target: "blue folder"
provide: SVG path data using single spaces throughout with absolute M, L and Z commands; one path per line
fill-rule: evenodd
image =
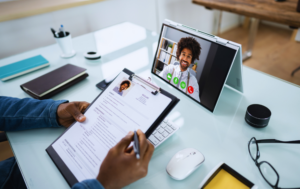
M 33 57 L 16 62 L 2 67 L 0 67 L 0 79 L 3 81 L 5 81 L 34 71 L 45 67 L 49 66 L 49 61 L 44 58 L 43 56 L 39 55 L 34 57 Z

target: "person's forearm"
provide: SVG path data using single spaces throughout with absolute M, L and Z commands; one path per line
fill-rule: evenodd
M 88 179 L 90 180 L 85 180 L 81 182 L 77 183 L 74 185 L 73 185 L 72 189 L 104 189 L 104 188 L 98 180 L 94 179 Z
M 8 97 L 4 97 L 0 96 L 0 131 L 11 131 L 31 129 L 37 128 L 50 127 L 61 127 L 57 122 L 57 116 L 56 114 L 57 108 L 61 103 L 68 102 L 67 100 L 55 101 L 50 99 L 46 100 L 38 100 L 29 98 L 21 99 Z

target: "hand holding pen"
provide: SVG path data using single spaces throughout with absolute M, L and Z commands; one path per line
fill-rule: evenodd
M 154 151 L 154 147 L 147 139 L 145 135 L 141 130 L 137 130 L 136 133 L 138 138 L 139 144 L 139 151 L 140 159 L 137 159 L 135 153 L 133 149 L 128 147 L 134 139 L 134 132 L 129 132 L 117 145 L 110 149 L 106 157 L 103 161 L 101 165 L 99 174 L 96 179 L 102 184 L 104 188 L 121 188 L 137 180 L 146 176 L 148 169 L 148 165 Z

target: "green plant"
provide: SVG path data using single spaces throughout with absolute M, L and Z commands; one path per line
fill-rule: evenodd
M 198 63 L 199 62 L 195 62 L 194 65 L 197 65 Z
M 171 44 L 169 44 L 168 47 L 172 48 L 174 46 Z

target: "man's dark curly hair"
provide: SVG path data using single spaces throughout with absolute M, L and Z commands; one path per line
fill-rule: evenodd
M 181 38 L 179 42 L 178 41 L 178 46 L 176 54 L 176 58 L 179 60 L 180 55 L 182 50 L 185 48 L 187 48 L 191 50 L 192 52 L 192 64 L 195 60 L 195 59 L 199 60 L 199 58 L 201 51 L 201 47 L 199 43 L 197 42 L 195 38 L 191 37 L 184 37 L 186 38 Z
M 131 84 L 128 80 L 124 80 L 126 81 L 122 81 L 120 85 L 121 86 L 126 83 L 128 84 L 128 87 L 126 88 L 129 88 Z

